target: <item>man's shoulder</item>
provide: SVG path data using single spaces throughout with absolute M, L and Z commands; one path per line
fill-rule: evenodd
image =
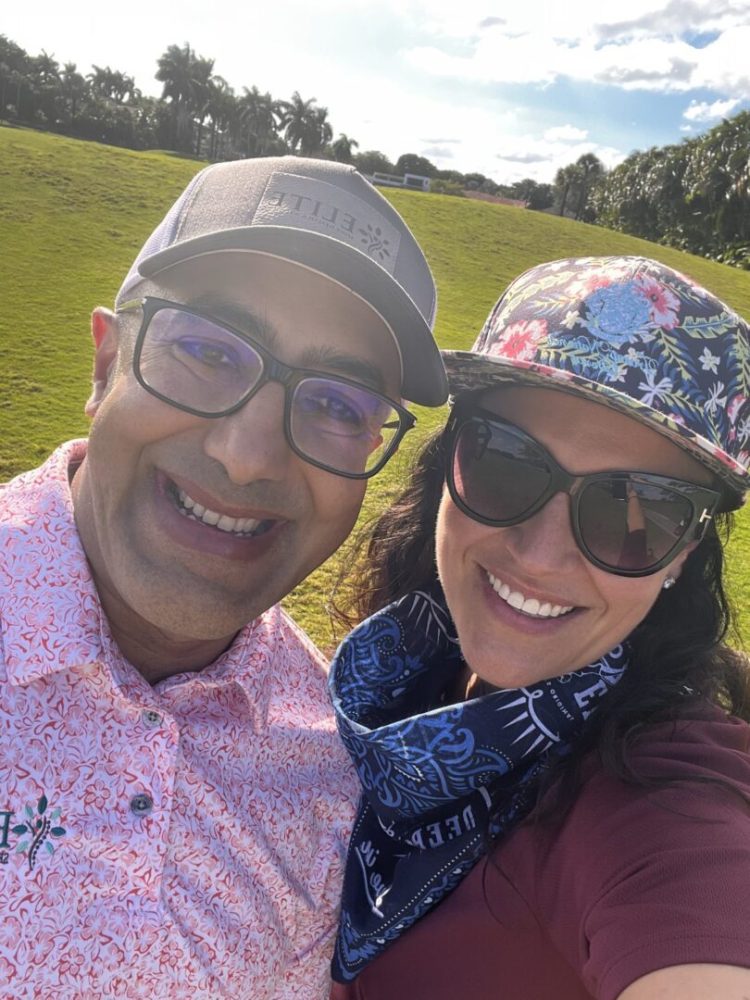
M 333 715 L 328 688 L 328 660 L 311 639 L 280 605 L 275 605 L 248 626 L 239 637 L 241 643 L 235 646 L 235 657 L 243 657 L 242 669 L 249 676 L 264 678 L 263 687 L 269 702 L 269 710 L 272 716 L 292 716 L 311 725 L 325 721 L 326 728 L 333 728 Z
M 281 605 L 277 604 L 268 609 L 246 628 L 245 632 L 264 645 L 270 655 L 288 660 L 293 664 L 307 663 L 314 668 L 316 674 L 323 675 L 328 671 L 326 658 L 303 629 L 284 609 Z
M 51 504 L 72 515 L 69 482 L 70 469 L 81 462 L 85 456 L 86 440 L 72 440 L 60 445 L 41 466 L 21 473 L 9 481 L 0 484 L 0 525 L 32 525 L 28 515 L 45 512 Z

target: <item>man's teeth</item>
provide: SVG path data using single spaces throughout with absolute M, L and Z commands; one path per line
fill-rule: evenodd
M 554 618 L 572 611 L 574 606 L 566 606 L 554 605 L 548 602 L 542 603 L 534 598 L 527 598 L 518 591 L 511 591 L 509 586 L 488 572 L 487 576 L 494 591 L 508 604 L 516 610 L 532 617 L 541 618 Z
M 235 518 L 220 514 L 198 503 L 182 490 L 178 490 L 179 501 L 184 511 L 194 518 L 225 532 L 245 535 L 254 533 L 263 522 L 257 519 L 245 518 Z

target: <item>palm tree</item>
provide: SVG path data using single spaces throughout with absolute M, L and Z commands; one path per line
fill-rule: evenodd
M 216 159 L 221 137 L 229 128 L 236 113 L 237 101 L 233 90 L 221 76 L 215 75 L 208 81 L 208 95 L 205 107 L 206 113 L 210 121 L 209 159 Z
M 59 65 L 55 59 L 42 50 L 41 54 L 31 59 L 32 80 L 35 85 L 34 94 L 37 113 L 41 113 L 47 124 L 54 125 L 58 116 L 58 104 L 60 100 L 60 78 Z
M 197 135 L 195 151 L 196 156 L 200 156 L 203 124 L 208 114 L 208 107 L 211 96 L 211 83 L 214 60 L 196 56 L 193 66 L 192 75 L 192 103 L 195 116 L 197 120 Z
M 56 61 L 53 56 L 48 55 L 43 49 L 41 54 L 33 59 L 34 67 L 40 83 L 44 86 L 56 83 L 59 79 L 59 65 Z
M 30 60 L 26 51 L 3 35 L 0 35 L 0 116 L 4 113 L 5 109 L 12 105 L 11 93 L 15 89 L 15 102 L 14 109 L 16 118 L 20 118 L 21 91 L 24 84 L 28 82 L 28 76 L 30 69 Z
M 328 112 L 327 108 L 317 107 L 314 111 L 305 140 L 302 145 L 302 155 L 313 155 L 320 152 L 329 145 L 333 136 L 333 129 L 327 119 Z
M 594 153 L 585 153 L 580 156 L 575 164 L 577 174 L 576 181 L 576 190 L 577 198 L 575 212 L 575 218 L 579 220 L 583 219 L 587 211 L 589 194 L 593 186 L 605 173 L 605 169 L 602 163 Z
M 103 68 L 96 65 L 92 65 L 93 72 L 87 76 L 92 92 L 99 96 L 119 104 L 135 100 L 140 94 L 135 85 L 134 78 L 117 70 L 113 70 L 108 66 Z
M 750 113 L 742 112 L 731 119 L 724 120 L 701 137 L 690 142 L 683 180 L 686 200 L 694 210 L 703 209 L 705 216 L 706 237 L 716 237 L 720 243 L 736 241 L 747 243 L 749 239 L 750 206 L 747 201 L 750 190 Z
M 578 177 L 578 169 L 575 164 L 571 164 L 559 169 L 556 174 L 554 184 L 560 200 L 559 215 L 564 216 L 568 197 L 571 189 L 576 182 Z
M 171 44 L 158 60 L 158 68 L 154 78 L 163 83 L 161 100 L 169 100 L 172 120 L 172 140 L 174 148 L 190 150 L 192 145 L 192 131 L 194 114 L 200 114 L 205 119 L 204 107 L 207 99 L 207 89 L 213 66 L 213 60 L 201 58 L 191 50 L 189 43 L 185 43 L 182 48 Z
M 64 65 L 61 75 L 61 87 L 64 100 L 68 125 L 72 125 L 76 120 L 80 104 L 87 92 L 87 84 L 85 78 L 77 70 L 76 63 L 69 62 Z
M 359 143 L 354 139 L 344 133 L 340 133 L 337 139 L 332 145 L 333 156 L 336 161 L 348 164 L 352 162 L 353 155 L 352 150 L 359 147 Z
M 236 128 L 242 149 L 248 157 L 262 156 L 272 151 L 273 147 L 277 145 L 279 139 L 277 131 L 277 114 L 282 118 L 283 112 L 268 92 L 262 94 L 255 85 L 250 89 L 245 87 L 243 95 L 238 99 Z
M 296 90 L 289 101 L 278 102 L 278 112 L 281 126 L 292 151 L 304 155 L 310 155 L 321 150 L 332 137 L 332 129 L 327 120 L 327 108 L 316 107 L 316 97 L 304 101 Z
M 8 78 L 9 85 L 15 88 L 15 116 L 17 119 L 24 120 L 31 117 L 31 109 L 22 108 L 22 97 L 24 89 L 31 94 L 32 86 L 32 77 L 20 69 L 11 69 Z

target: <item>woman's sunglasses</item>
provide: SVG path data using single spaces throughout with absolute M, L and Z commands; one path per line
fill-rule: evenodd
M 447 462 L 446 478 L 451 499 L 466 515 L 481 523 L 496 527 L 513 526 L 533 516 L 558 492 L 569 494 L 572 531 L 580 550 L 593 565 L 613 574 L 632 577 L 647 576 L 665 567 L 686 545 L 701 540 L 720 500 L 721 493 L 686 481 L 645 472 L 609 471 L 580 476 L 571 475 L 534 439 L 514 425 L 473 404 L 458 404 L 454 407 L 445 430 Z

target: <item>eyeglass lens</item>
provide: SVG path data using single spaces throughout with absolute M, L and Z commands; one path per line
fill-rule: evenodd
M 592 476 L 571 502 L 577 505 L 578 528 L 583 545 L 594 558 L 614 570 L 637 571 L 646 569 L 663 559 L 681 539 L 692 518 L 692 503 L 677 492 L 634 475 L 615 473 Z M 543 449 L 527 436 L 480 418 L 473 418 L 462 425 L 455 443 L 452 473 L 456 492 L 467 508 L 482 520 L 508 524 L 522 522 L 549 486 L 553 473 Z
M 148 387 L 174 403 L 207 416 L 223 414 L 241 402 L 263 378 L 264 358 L 245 339 L 205 317 L 179 309 L 163 307 L 152 315 L 143 339 L 139 363 L 140 375 Z M 400 427 L 399 415 L 386 399 L 362 386 L 332 377 L 309 375 L 295 379 L 289 411 L 289 433 L 294 447 L 304 456 L 335 471 L 358 475 L 376 467 L 390 450 Z

